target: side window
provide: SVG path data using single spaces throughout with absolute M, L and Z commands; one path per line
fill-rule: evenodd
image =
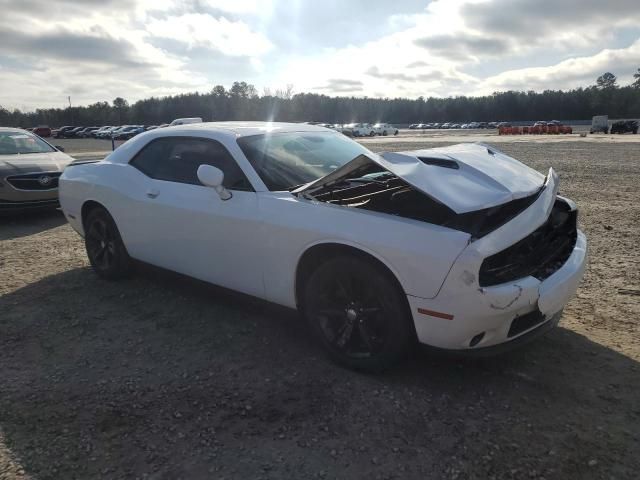
M 202 185 L 197 177 L 197 170 L 200 165 L 207 164 L 219 168 L 224 174 L 224 187 L 233 190 L 254 191 L 236 161 L 222 144 L 214 140 L 196 138 L 176 137 L 166 137 L 152 141 L 146 146 L 131 160 L 130 164 L 149 177 L 160 180 L 198 185 Z

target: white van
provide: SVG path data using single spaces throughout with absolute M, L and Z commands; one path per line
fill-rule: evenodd
M 593 116 L 592 121 L 592 125 L 590 131 L 591 134 L 596 133 L 605 133 L 605 134 L 609 133 L 609 124 L 607 115 L 603 115 L 599 116 Z
M 182 118 L 176 119 L 171 122 L 169 126 L 184 125 L 188 124 L 203 123 L 203 122 L 202 118 L 198 117 L 193 117 L 191 118 Z

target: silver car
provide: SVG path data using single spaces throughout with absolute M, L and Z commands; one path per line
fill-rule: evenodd
M 0 214 L 5 213 L 58 207 L 58 179 L 66 165 L 74 161 L 71 157 L 63 153 L 39 137 L 27 131 L 19 129 L 1 127 L 0 132 Z

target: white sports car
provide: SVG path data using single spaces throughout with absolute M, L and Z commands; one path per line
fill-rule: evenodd
M 247 123 L 205 123 L 154 130 L 136 136 L 101 161 L 67 166 L 60 180 L 60 205 L 73 228 L 84 237 L 89 260 L 98 275 L 112 280 L 127 275 L 135 259 L 300 310 L 326 351 L 338 362 L 356 369 L 380 369 L 396 362 L 417 342 L 444 349 L 491 352 L 522 343 L 557 324 L 563 308 L 578 288 L 586 262 L 586 238 L 578 229 L 575 203 L 558 195 L 558 178 L 551 168 L 545 176 L 485 144 L 464 144 L 428 150 L 377 155 L 339 133 L 309 124 Z

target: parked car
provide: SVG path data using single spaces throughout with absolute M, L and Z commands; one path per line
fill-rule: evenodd
M 67 132 L 68 132 L 78 127 L 74 126 L 62 126 L 53 133 L 54 138 L 67 138 Z
M 419 128 L 417 127 L 421 124 L 411 124 L 409 127 L 409 129 L 413 130 Z
M 109 139 L 115 132 L 124 127 L 118 126 L 114 126 L 107 128 L 104 130 L 97 133 L 96 132 L 96 137 L 98 138 L 105 139 Z
M 22 129 L 6 128 L 0 128 L 0 213 L 13 213 L 39 209 L 54 208 L 58 207 L 58 179 L 62 171 L 73 159 L 48 143 L 37 135 Z
M 90 136 L 94 138 L 100 138 L 100 135 L 105 132 L 112 128 L 112 126 L 103 126 L 99 128 L 98 129 L 91 132 Z
M 375 131 L 371 125 L 367 123 L 353 123 L 343 126 L 343 133 L 355 137 L 375 136 Z
M 130 126 L 127 126 L 114 133 L 112 137 L 117 140 L 128 140 L 141 133 L 145 131 L 144 126 L 138 125 L 134 125 Z
M 116 126 L 112 128 L 107 130 L 102 134 L 101 133 L 101 138 L 114 138 L 121 132 L 130 127 L 133 127 L 130 125 L 126 125 L 122 126 Z
M 293 308 L 299 308 L 320 344 L 334 360 L 355 369 L 378 370 L 398 362 L 416 341 L 448 350 L 485 353 L 516 346 L 554 327 L 582 277 L 586 260 L 586 238 L 577 228 L 576 204 L 558 195 L 559 180 L 552 168 L 544 175 L 484 144 L 466 144 L 418 151 L 378 155 L 342 135 L 311 125 L 247 122 L 174 127 L 142 133 L 101 161 L 68 166 L 61 177 L 61 206 L 70 224 L 84 238 L 89 261 L 97 274 L 112 281 L 130 274 L 132 258 Z
M 202 118 L 198 117 L 192 117 L 190 118 L 182 118 L 174 119 L 169 125 L 169 126 L 173 126 L 190 124 L 201 123 L 203 122 Z
M 79 133 L 87 127 L 81 126 L 80 126 L 69 130 L 65 132 L 65 138 L 77 138 Z
M 630 133 L 637 134 L 639 129 L 639 122 L 634 120 L 622 120 L 614 122 L 613 123 L 610 130 L 610 134 L 619 134 Z
M 51 137 L 51 128 L 47 126 L 39 126 L 34 128 L 30 131 L 35 134 L 43 138 L 46 138 Z
M 398 135 L 399 131 L 396 127 L 386 123 L 376 123 L 373 127 L 375 134 L 384 136 L 391 135 Z
M 94 126 L 92 127 L 87 127 L 84 129 L 76 133 L 76 136 L 80 138 L 89 138 L 91 137 L 93 132 L 98 130 L 101 127 Z

